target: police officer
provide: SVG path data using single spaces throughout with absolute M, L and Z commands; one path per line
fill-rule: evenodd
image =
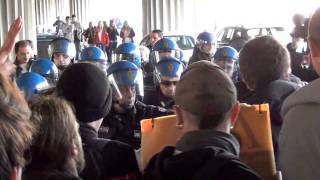
M 168 38 L 162 38 L 155 43 L 153 47 L 153 51 L 150 53 L 149 64 L 148 62 L 144 68 L 145 73 L 144 80 L 145 85 L 147 89 L 152 88 L 150 89 L 154 88 L 156 80 L 155 77 L 156 72 L 155 71 L 155 67 L 159 61 L 163 58 L 168 57 L 174 57 L 180 60 L 183 57 L 182 52 L 179 48 L 175 41 L 172 40 Z
M 68 39 L 63 37 L 59 37 L 52 40 L 49 45 L 48 52 L 49 56 L 58 68 L 59 70 L 59 74 L 61 74 L 66 67 L 73 63 L 75 55 L 76 55 L 75 45 Z
M 54 87 L 56 84 L 59 78 L 58 73 L 58 69 L 56 66 L 50 59 L 40 58 L 32 63 L 30 68 L 30 72 L 38 73 L 39 74 L 45 78 L 46 78 L 47 82 L 49 83 L 50 87 Z
M 139 46 L 133 43 L 121 43 L 117 48 L 115 52 L 116 52 L 117 57 L 116 59 L 117 61 L 122 60 L 127 60 L 133 63 L 139 68 L 141 68 L 141 60 Z
M 224 47 L 218 48 L 218 49 L 214 55 L 214 62 L 222 68 L 229 76 L 234 82 L 237 82 L 239 77 L 238 78 L 239 71 L 238 66 L 238 62 L 239 56 L 237 50 L 230 46 L 222 46 Z
M 90 63 L 95 65 L 105 72 L 106 74 L 107 66 L 107 58 L 105 54 L 100 48 L 96 47 L 88 47 L 84 49 L 83 49 L 81 53 L 79 62 L 82 63 Z
M 135 148 L 140 148 L 140 120 L 147 118 L 151 118 L 169 114 L 170 112 L 165 109 L 158 107 L 150 105 L 146 105 L 135 98 L 137 94 L 143 94 L 142 76 L 141 72 L 136 65 L 130 62 L 125 60 L 121 60 L 111 65 L 108 69 L 108 77 L 114 88 L 113 93 L 113 102 L 111 112 L 105 117 L 103 121 L 102 126 L 99 131 L 100 137 L 121 141 L 129 144 Z
M 32 72 L 27 72 L 23 74 L 16 80 L 16 82 L 19 88 L 24 94 L 25 97 L 27 101 L 31 101 L 35 96 L 37 94 L 41 91 L 45 90 L 45 89 L 49 88 L 49 85 L 46 79 L 42 76 L 36 73 Z
M 162 107 L 167 109 L 171 109 L 174 104 L 174 102 L 173 98 L 175 94 L 175 91 L 176 85 L 180 78 L 180 76 L 183 70 L 183 66 L 181 62 L 177 59 L 172 57 L 162 58 L 157 64 L 156 67 L 158 73 L 157 76 L 159 76 L 157 84 L 155 91 L 145 91 L 144 103 L 149 105 L 153 105 Z
M 208 32 L 205 31 L 205 32 L 200 33 L 197 38 L 196 46 L 194 48 L 193 53 L 189 61 L 189 65 L 197 61 L 202 60 L 207 60 L 212 61 L 213 59 L 213 55 L 215 54 L 217 46 L 217 40 L 215 36 L 212 33 Z

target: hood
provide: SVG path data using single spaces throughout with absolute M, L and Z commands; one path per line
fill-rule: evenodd
M 287 98 L 283 104 L 281 111 L 281 115 L 283 116 L 293 107 L 298 105 L 307 104 L 320 104 L 320 95 L 319 91 L 320 87 L 320 78 L 318 78 L 299 90 L 292 94 Z
M 177 149 L 173 147 L 167 147 L 156 156 L 152 158 L 148 166 L 145 170 L 144 179 L 199 179 L 203 180 L 207 179 L 211 179 L 219 174 L 219 169 L 227 162 L 225 156 L 228 159 L 237 159 L 234 153 L 239 153 L 239 145 L 232 135 L 220 132 L 211 132 L 211 136 L 209 130 L 201 131 L 186 133 L 177 144 Z M 204 138 L 204 136 L 208 137 L 201 142 L 196 143 L 200 138 Z

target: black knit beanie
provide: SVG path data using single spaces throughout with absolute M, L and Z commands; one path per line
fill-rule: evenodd
M 109 82 L 104 72 L 94 65 L 87 63 L 79 63 L 70 66 L 64 71 L 57 84 L 56 90 L 58 95 L 63 97 L 67 100 L 72 103 L 75 109 L 76 116 L 79 122 L 87 123 L 95 121 L 106 116 L 109 112 L 111 107 L 112 101 L 112 96 L 111 87 Z

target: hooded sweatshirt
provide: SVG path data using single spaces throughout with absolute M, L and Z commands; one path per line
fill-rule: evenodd
M 233 179 L 260 179 L 258 175 L 247 167 L 246 165 L 240 162 L 238 158 L 239 150 L 239 144 L 235 137 L 226 133 L 209 130 L 200 130 L 186 133 L 178 142 L 176 148 L 170 146 L 165 148 L 158 154 L 153 157 L 150 161 L 144 172 L 143 179 L 153 180 L 182 179 L 186 180 L 193 179 L 205 180 L 208 179 L 222 179 L 226 180 Z
M 283 174 L 283 178 L 290 180 L 306 179 L 310 180 L 319 179 L 320 175 L 320 119 L 320 79 L 317 79 L 288 97 L 282 107 L 281 113 L 284 121 L 280 133 L 280 167 Z

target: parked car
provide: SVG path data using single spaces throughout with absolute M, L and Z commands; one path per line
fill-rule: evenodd
M 183 61 L 185 61 L 187 63 L 192 55 L 194 46 L 195 46 L 195 41 L 193 37 L 189 35 L 164 35 L 165 38 L 167 38 L 171 39 L 176 42 L 178 46 L 183 52 Z M 146 35 L 142 40 L 140 43 L 140 45 L 147 46 L 150 44 L 150 40 L 149 35 Z
M 285 45 L 290 42 L 291 39 L 289 33 L 287 33 L 283 27 L 254 27 L 246 28 L 242 26 L 229 26 L 231 27 L 226 27 L 218 31 L 217 35 L 218 47 L 225 46 L 231 46 L 235 48 L 239 51 L 245 43 L 246 42 L 251 39 L 258 37 L 267 35 L 272 36 L 279 41 L 284 45 Z

